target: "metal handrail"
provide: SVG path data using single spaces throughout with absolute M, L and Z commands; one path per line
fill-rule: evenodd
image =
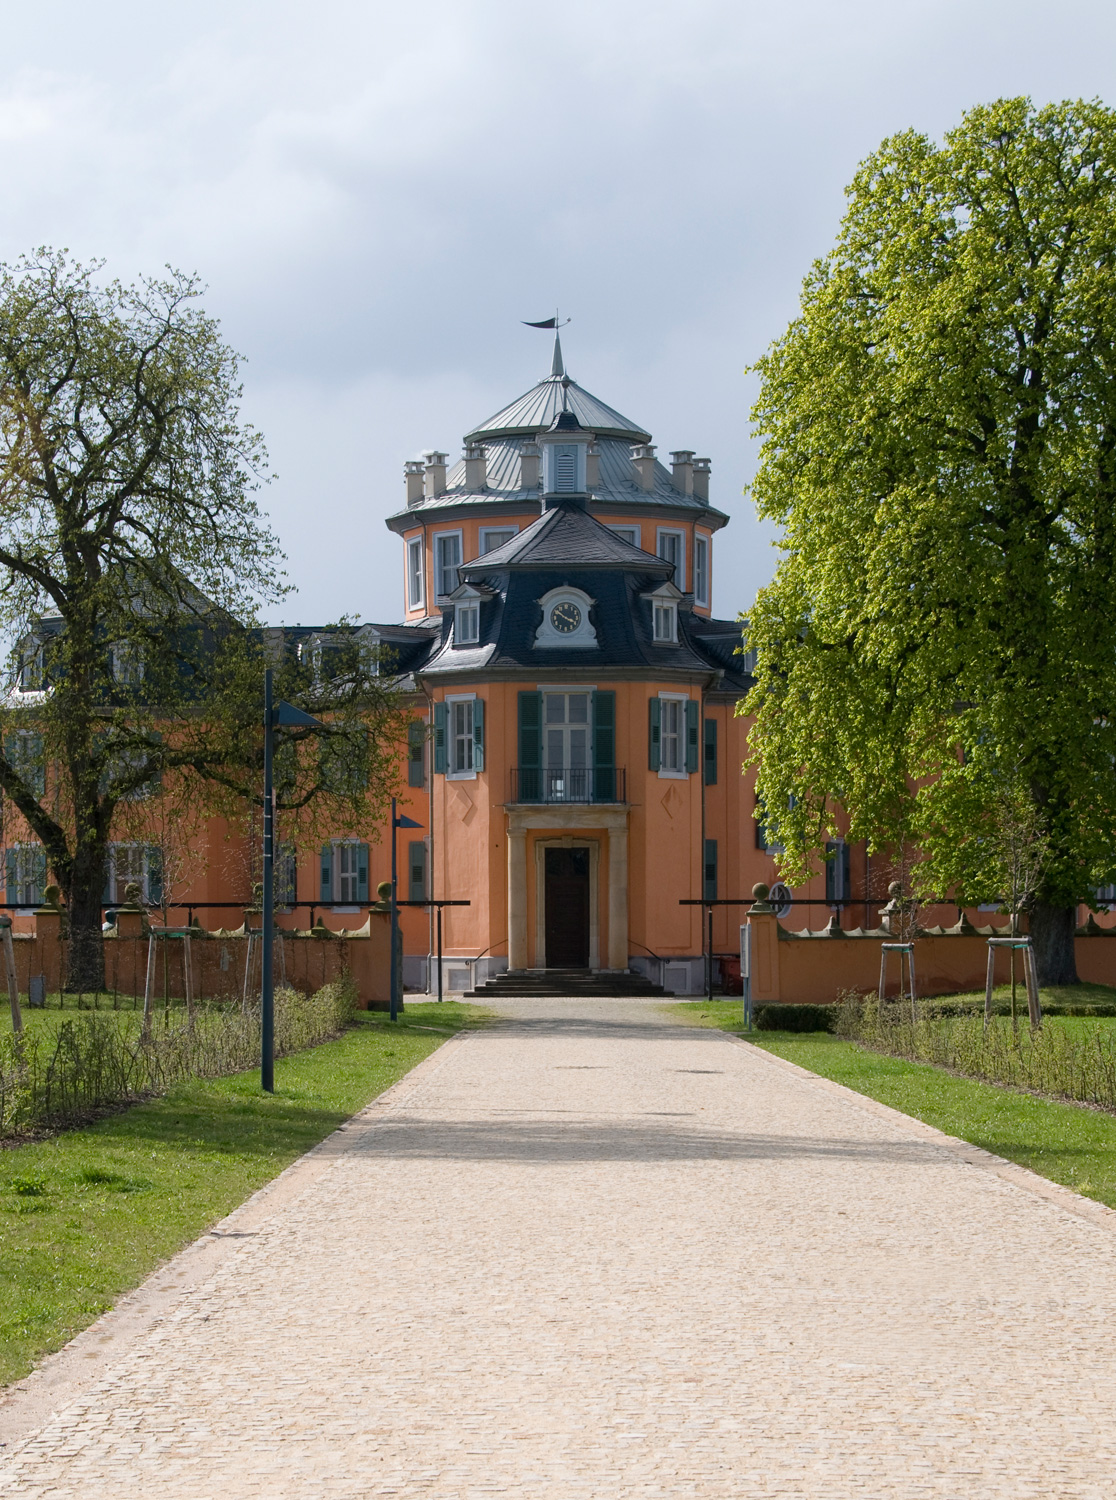
M 510 800 L 514 803 L 549 804 L 626 803 L 626 768 L 611 766 L 581 767 L 542 767 L 517 767 L 510 770 L 511 790 Z

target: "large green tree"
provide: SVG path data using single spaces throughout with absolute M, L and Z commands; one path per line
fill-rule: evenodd
M 916 839 L 923 853 L 917 877 L 925 893 L 967 900 L 996 898 L 996 808 L 1023 799 L 1033 808 L 1041 866 L 1029 910 L 1042 982 L 1074 981 L 1074 906 L 1116 870 L 1116 116 L 1097 102 L 1034 106 L 1016 98 L 971 110 L 939 146 L 914 131 L 891 137 L 858 169 L 836 245 L 805 281 L 799 316 L 756 366 L 763 382 L 753 416 L 765 443 L 753 491 L 760 513 L 783 526 L 781 562 L 751 613 L 747 635 L 758 656 L 751 743 L 769 823 L 785 846 L 787 871 L 801 878 L 822 838 L 847 816 L 850 835 L 878 848 Z
M 142 836 L 154 796 L 177 798 L 179 825 L 208 808 L 234 813 L 261 798 L 263 667 L 269 659 L 279 671 L 279 690 L 331 723 L 324 752 L 291 743 L 283 757 L 282 800 L 305 830 L 317 811 L 363 827 L 379 814 L 391 787 L 398 713 L 393 687 L 357 631 L 328 632 L 296 649 L 256 624 L 256 610 L 284 592 L 280 552 L 253 495 L 266 469 L 261 438 L 239 418 L 238 361 L 198 302 L 197 281 L 178 274 L 126 287 L 56 252 L 42 251 L 14 266 L 0 267 L 0 631 L 11 649 L 14 671 L 0 710 L 0 787 L 5 799 L 5 840 L 21 837 L 17 817 L 40 843 L 69 910 L 69 984 L 89 991 L 104 984 L 101 918 L 108 846 L 115 832 Z

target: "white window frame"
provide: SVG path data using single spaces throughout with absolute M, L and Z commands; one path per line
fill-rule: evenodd
M 112 648 L 112 669 L 114 681 L 125 686 L 137 686 L 143 682 L 145 673 L 144 658 L 142 648 L 126 642 L 116 642 Z
M 516 535 L 518 535 L 520 529 L 517 524 L 509 525 L 484 527 L 479 530 L 479 540 L 480 556 L 486 555 L 489 551 L 496 550 L 496 546 L 503 546 Z M 503 533 L 508 531 L 512 535 L 502 542 L 490 547 L 487 542 L 488 537 L 495 533 Z
M 446 744 L 447 762 L 446 776 L 448 780 L 476 780 L 475 758 L 474 721 L 472 706 L 478 697 L 475 693 L 447 695 L 445 699 L 447 706 Z M 458 715 L 456 705 L 470 705 L 468 732 L 463 736 L 459 736 L 457 726 Z M 456 769 L 459 737 L 468 741 L 468 768 Z
M 464 562 L 463 533 L 461 529 L 439 531 L 432 533 L 434 569 L 434 585 L 437 599 L 446 598 L 455 591 L 460 581 L 460 571 Z M 453 566 L 455 575 L 452 587 L 443 589 L 445 567 L 441 559 L 442 541 L 455 537 L 457 541 L 458 561 Z
M 632 533 L 633 537 L 623 536 L 623 540 L 630 541 L 630 544 L 642 550 L 641 545 L 641 528 L 638 524 L 634 525 L 615 523 L 606 523 L 607 527 L 615 533 Z
M 15 854 L 16 874 L 16 892 L 17 900 L 26 892 L 28 900 L 19 904 L 41 904 L 44 899 L 45 888 L 52 878 L 44 846 L 40 842 L 22 841 L 7 846 L 7 854 Z
M 653 639 L 655 644 L 677 644 L 677 603 L 672 600 L 653 599 L 652 603 L 653 623 Z M 666 623 L 668 633 L 661 633 L 662 622 Z
M 412 610 L 425 608 L 425 543 L 423 535 L 407 540 L 407 596 L 408 608 Z M 416 556 L 418 565 L 416 570 L 415 565 Z
M 337 912 L 360 912 L 359 877 L 359 863 L 354 870 L 342 872 L 341 865 L 341 855 L 343 850 L 358 850 L 367 841 L 355 838 L 340 838 L 331 840 L 333 855 L 331 863 L 333 892 L 333 910 Z M 355 883 L 355 892 L 346 897 L 344 893 L 342 883 L 345 879 Z M 368 876 L 371 881 L 371 868 Z
M 694 540 L 693 569 L 693 587 L 695 604 L 709 609 L 711 597 L 711 539 L 709 535 L 695 531 Z M 704 572 L 704 586 L 699 592 L 699 559 L 704 553 L 704 568 L 700 571 Z
M 480 611 L 480 600 L 474 599 L 455 605 L 454 636 L 454 646 L 475 645 L 479 643 L 480 637 L 479 615 Z
M 108 847 L 107 877 L 111 898 L 107 905 L 115 908 L 123 904 L 124 898 L 123 893 L 115 894 L 117 883 L 122 880 L 127 884 L 135 875 L 134 868 L 129 874 L 127 865 L 139 865 L 139 879 L 135 882 L 140 885 L 143 902 L 152 903 L 151 884 L 153 865 L 158 864 L 160 890 L 163 885 L 162 855 L 159 846 L 144 841 L 126 840 L 111 842 Z M 125 862 L 125 874 L 120 874 L 118 866 Z M 127 851 L 125 860 L 121 861 L 121 853 Z
M 656 552 L 659 557 L 668 560 L 663 550 L 663 541 L 667 536 L 678 538 L 678 559 L 672 581 L 680 591 L 686 592 L 686 533 L 684 529 L 669 527 L 658 527 L 656 537 Z
M 686 705 L 690 700 L 689 695 L 663 692 L 658 695 L 660 702 L 660 768 L 658 774 L 660 779 L 688 780 L 689 774 L 686 769 Z M 677 733 L 677 750 L 679 762 L 679 769 L 669 768 L 666 763 L 666 748 L 667 740 L 666 725 L 668 705 L 677 705 L 678 728 Z

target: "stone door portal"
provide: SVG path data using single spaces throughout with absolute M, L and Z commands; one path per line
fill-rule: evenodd
M 545 962 L 547 968 L 588 968 L 590 956 L 590 850 L 586 847 L 550 847 L 545 850 Z

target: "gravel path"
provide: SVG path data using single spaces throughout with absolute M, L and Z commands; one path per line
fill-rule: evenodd
M 12 1398 L 0 1493 L 30 1500 L 430 1497 L 725 1497 L 1110 1497 L 1116 1492 L 1116 1219 L 988 1169 L 932 1132 L 717 1033 L 669 1026 L 651 1004 L 509 1001 L 503 1026 L 457 1038 L 165 1272 L 122 1338 L 111 1314 L 71 1348 L 67 1376 L 34 1377 Z M 19 1435 L 19 1410 L 53 1377 L 66 1402 L 32 1434 Z M 75 1386 L 74 1361 L 116 1337 L 112 1358 Z

